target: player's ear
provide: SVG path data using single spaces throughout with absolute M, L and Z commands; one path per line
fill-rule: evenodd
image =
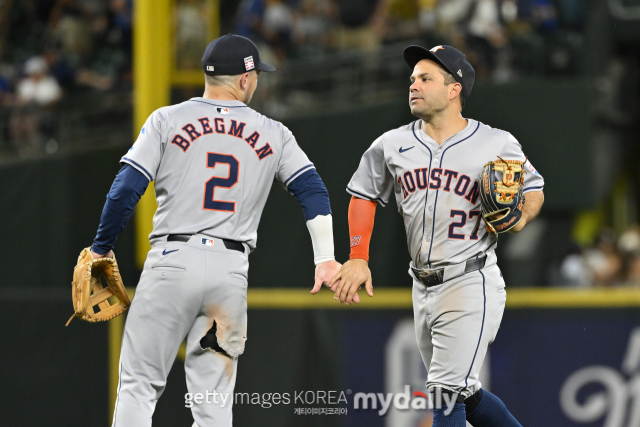
M 461 94 L 462 90 L 462 88 L 461 84 L 456 82 L 456 83 L 450 85 L 450 100 L 452 100 L 454 99 Z
M 240 80 L 240 86 L 243 91 L 244 91 L 248 88 L 249 84 L 249 72 L 242 74 Z

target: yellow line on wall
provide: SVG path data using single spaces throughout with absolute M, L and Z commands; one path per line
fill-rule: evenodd
M 333 295 L 328 289 L 324 289 L 319 293 L 313 296 L 307 289 L 287 288 L 249 288 L 248 293 L 248 309 L 302 310 L 307 309 L 412 309 L 411 288 L 382 288 L 374 289 L 374 297 L 369 297 L 363 290 L 359 291 L 362 303 L 349 306 L 340 303 L 333 299 Z M 507 290 L 507 308 L 599 308 L 640 307 L 640 289 L 616 288 L 581 289 L 559 288 L 516 288 Z M 128 288 L 130 295 L 133 295 L 134 288 Z
M 349 306 L 341 305 L 332 298 L 332 294 L 326 290 L 316 295 L 311 295 L 308 290 L 301 289 L 265 288 L 248 289 L 248 308 L 253 309 L 399 309 L 412 309 L 411 289 L 405 288 L 384 288 L 374 289 L 374 297 L 368 297 L 364 291 L 360 291 L 361 303 Z M 507 308 L 595 308 L 640 307 L 640 289 L 617 288 L 597 289 L 534 288 L 516 288 L 507 290 Z
M 578 289 L 562 288 L 531 288 L 507 289 L 507 308 L 611 308 L 640 307 L 640 289 L 616 288 Z
M 248 309 L 403 309 L 412 307 L 411 294 L 411 289 L 380 289 L 374 290 L 374 297 L 370 297 L 362 290 L 358 292 L 362 303 L 346 306 L 333 299 L 333 295 L 327 288 L 315 295 L 310 294 L 310 290 L 302 289 L 270 288 L 256 288 L 248 290 Z

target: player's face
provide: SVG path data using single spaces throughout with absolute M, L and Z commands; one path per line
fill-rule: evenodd
M 416 116 L 422 118 L 427 118 L 436 116 L 443 111 L 449 106 L 448 85 L 445 85 L 444 77 L 440 71 L 440 67 L 433 61 L 425 59 L 417 63 L 411 76 L 410 97 L 410 105 L 411 113 Z

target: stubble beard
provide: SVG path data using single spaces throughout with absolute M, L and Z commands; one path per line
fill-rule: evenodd
M 425 122 L 430 123 L 437 119 L 437 118 L 441 116 L 446 108 L 442 108 L 432 107 L 426 105 L 422 106 L 411 107 L 411 114 L 421 119 Z

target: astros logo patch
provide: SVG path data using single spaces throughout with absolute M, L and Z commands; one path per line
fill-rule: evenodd
M 201 244 L 204 245 L 211 247 L 213 247 L 215 242 L 214 241 L 213 239 L 201 238 Z
M 436 46 L 429 50 L 433 53 L 434 53 L 438 50 L 443 49 L 444 51 L 444 47 L 441 46 L 441 45 L 437 45 L 439 46 Z

